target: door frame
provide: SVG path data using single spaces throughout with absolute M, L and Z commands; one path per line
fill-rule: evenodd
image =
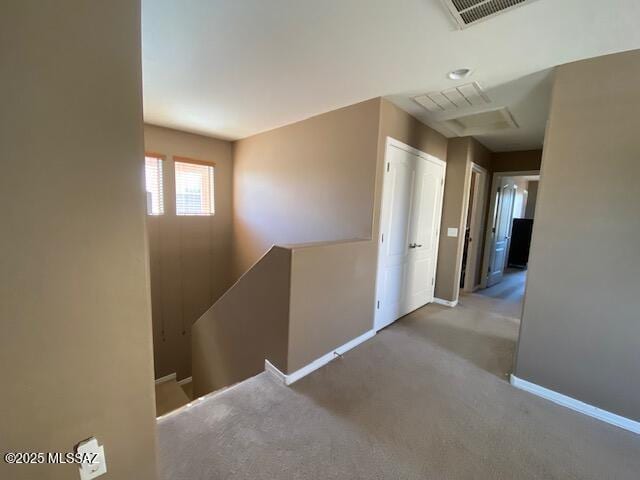
M 384 209 L 385 181 L 385 172 L 390 148 L 395 147 L 426 160 L 440 164 L 443 168 L 443 182 L 440 194 L 440 208 L 437 214 L 437 225 L 436 242 L 434 260 L 434 292 L 437 279 L 437 263 L 439 251 L 444 194 L 444 188 L 446 180 L 446 161 L 410 146 L 392 137 L 387 136 L 385 142 L 384 158 L 378 172 L 382 177 L 380 195 L 376 202 L 380 205 L 377 221 L 376 244 L 376 270 L 373 324 L 373 330 L 378 331 L 384 327 L 378 328 L 378 302 L 380 297 L 379 292 L 380 270 L 381 263 L 380 258 L 382 234 L 381 228 L 384 215 L 388 213 Z
M 474 162 L 471 162 L 471 176 L 474 172 L 479 175 L 473 194 L 471 217 L 471 223 L 470 238 L 475 239 L 471 248 L 467 252 L 467 259 L 465 269 L 465 274 L 464 285 L 462 289 L 463 292 L 472 292 L 481 287 L 482 279 L 482 270 L 480 277 L 480 282 L 474 285 L 475 275 L 468 276 L 468 272 L 477 270 L 477 265 L 482 262 L 482 249 L 484 242 L 484 230 L 486 226 L 487 191 L 490 177 L 488 170 Z M 468 201 L 465 216 L 465 227 L 469 216 Z M 468 195 L 471 196 L 471 182 L 469 182 Z
M 497 188 L 499 182 L 502 177 L 512 177 L 534 175 L 540 175 L 540 170 L 528 170 L 524 171 L 516 171 L 494 172 L 492 176 L 491 186 L 489 190 L 490 199 L 488 211 L 489 213 L 486 217 L 486 222 L 483 252 L 480 288 L 487 288 L 488 272 L 491 252 L 492 240 L 492 229 L 489 227 L 494 223 L 496 214 L 495 207 L 496 197 L 493 193 Z

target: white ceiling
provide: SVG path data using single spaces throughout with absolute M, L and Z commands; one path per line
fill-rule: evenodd
M 490 88 L 485 88 L 485 94 L 492 101 L 481 109 L 494 109 L 498 107 L 507 107 L 518 125 L 517 129 L 501 132 L 472 135 L 493 151 L 502 151 L 525 150 L 542 148 L 553 80 L 553 69 L 547 69 L 501 84 L 497 84 Z M 425 92 L 415 91 L 386 97 L 401 108 L 448 137 L 455 136 L 454 132 L 450 130 L 441 122 L 437 122 L 437 116 L 429 112 L 414 101 L 413 97 Z M 469 81 L 449 82 L 455 86 Z M 465 110 L 458 109 L 455 114 L 466 114 Z M 469 112 L 476 110 L 470 106 Z M 484 88 L 486 82 L 480 82 Z
M 384 96 L 429 124 L 428 112 L 411 100 L 414 95 L 446 89 L 461 83 L 447 79 L 446 72 L 466 66 L 474 70 L 471 80 L 480 82 L 493 103 L 508 106 L 520 128 L 511 132 L 476 137 L 494 151 L 540 147 L 546 120 L 551 80 L 550 68 L 563 63 L 640 47 L 640 1 L 632 0 L 540 0 L 459 31 L 439 0 L 143 0 L 143 77 L 145 122 L 223 138 L 240 138 L 377 96 Z

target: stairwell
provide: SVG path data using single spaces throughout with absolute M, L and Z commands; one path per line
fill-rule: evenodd
M 194 396 L 198 397 L 239 382 L 264 371 L 266 360 L 285 377 L 308 365 L 372 329 L 375 285 L 375 244 L 370 240 L 351 240 L 346 241 L 274 246 L 257 262 L 206 312 L 196 321 L 192 329 L 192 367 Z

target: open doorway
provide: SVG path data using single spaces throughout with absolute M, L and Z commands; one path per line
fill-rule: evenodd
M 481 286 L 481 266 L 483 238 L 482 234 L 485 220 L 487 191 L 489 178 L 488 171 L 473 162 L 471 172 L 466 219 L 460 282 L 460 287 L 463 292 L 472 292 Z
M 476 293 L 491 298 L 501 300 L 508 315 L 520 318 L 526 281 L 526 277 L 540 176 L 538 171 L 528 171 L 526 172 L 499 172 L 494 174 L 490 191 L 489 206 L 485 236 L 482 272 L 480 286 Z

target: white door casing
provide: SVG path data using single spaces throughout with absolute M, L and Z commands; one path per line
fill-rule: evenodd
M 446 163 L 388 137 L 385 157 L 380 226 L 375 315 L 374 326 L 376 330 L 383 328 L 407 313 L 433 300 L 439 231 L 442 207 L 443 183 Z
M 484 237 L 484 222 L 486 209 L 485 207 L 489 177 L 488 173 L 485 169 L 474 163 L 472 166 L 472 174 L 477 175 L 473 194 L 470 224 L 470 237 L 468 250 L 466 270 L 464 282 L 464 291 L 471 292 L 480 286 L 481 280 L 481 253 Z

